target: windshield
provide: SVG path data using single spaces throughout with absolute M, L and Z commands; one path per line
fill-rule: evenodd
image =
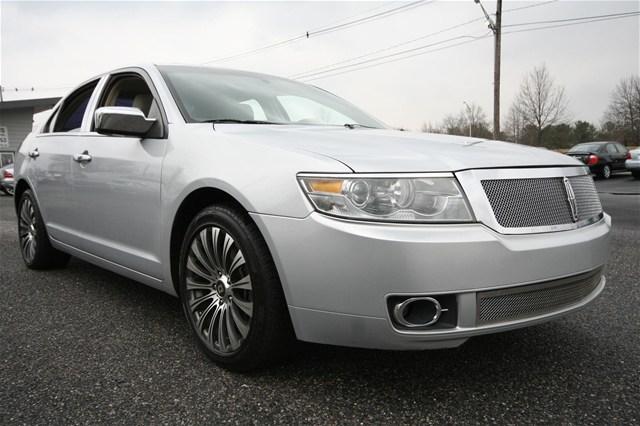
M 568 152 L 579 152 L 583 153 L 590 152 L 597 152 L 600 148 L 602 145 L 600 144 L 586 143 L 584 144 L 579 144 L 571 148 Z
M 199 67 L 169 66 L 161 66 L 160 71 L 168 85 L 185 119 L 190 122 L 225 121 L 291 124 L 357 125 L 376 128 L 385 128 L 383 124 L 346 101 L 321 89 L 281 78 L 246 72 Z

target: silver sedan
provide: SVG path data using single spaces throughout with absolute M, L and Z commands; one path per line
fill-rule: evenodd
M 15 195 L 21 252 L 28 268 L 43 269 L 64 266 L 72 255 L 179 297 L 198 345 L 209 357 L 229 369 L 246 370 L 265 365 L 287 353 L 296 338 L 304 341 L 369 348 L 405 350 L 456 347 L 472 336 L 540 323 L 581 308 L 596 298 L 606 284 L 603 272 L 608 254 L 610 217 L 604 213 L 587 168 L 575 159 L 549 151 L 490 140 L 395 131 L 351 104 L 323 90 L 281 78 L 254 73 L 198 67 L 141 65 L 117 70 L 87 80 L 60 101 L 42 127 L 28 136 L 17 153 Z
M 630 171 L 633 177 L 640 180 L 640 149 L 630 150 L 627 158 L 625 164 L 626 169 Z

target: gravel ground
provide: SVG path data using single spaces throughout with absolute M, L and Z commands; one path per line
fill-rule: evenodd
M 608 188 L 615 185 L 632 189 L 621 192 L 639 193 L 640 183 L 622 175 L 607 182 L 601 194 L 604 207 L 613 216 L 614 226 L 607 287 L 601 297 L 586 309 L 554 322 L 521 330 L 472 339 L 458 349 L 421 352 L 385 352 L 303 344 L 291 349 L 297 352 L 290 363 L 263 372 L 246 375 L 233 374 L 216 367 L 196 350 L 176 299 L 75 259 L 64 270 L 37 272 L 26 269 L 20 259 L 11 197 L 0 198 L 0 424 L 100 424 L 301 423 L 514 423 L 634 424 L 640 422 L 640 215 L 640 195 L 614 195 Z

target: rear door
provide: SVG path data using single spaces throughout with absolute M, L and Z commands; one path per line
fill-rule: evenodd
M 158 96 L 149 77 L 139 69 L 110 75 L 92 110 L 91 123 L 93 127 L 93 111 L 102 106 L 127 106 L 140 108 L 146 116 L 157 120 L 150 137 L 142 139 L 137 137 L 102 135 L 92 129 L 77 148 L 76 156 L 85 160 L 72 162 L 74 194 L 78 212 L 82 215 L 77 224 L 83 236 L 74 244 L 82 250 L 122 266 L 155 278 L 161 278 L 161 267 L 159 258 L 161 230 L 160 211 L 161 168 L 166 146 L 166 119 Z
M 78 217 L 72 206 L 71 162 L 73 153 L 77 150 L 77 145 L 84 134 L 83 129 L 88 105 L 93 95 L 99 80 L 94 80 L 71 93 L 57 108 L 39 134 L 30 140 L 30 145 L 26 147 L 26 156 L 24 161 L 29 163 L 27 168 L 28 172 L 27 176 L 35 192 L 41 212 L 51 238 L 64 242 L 71 240 Z
M 624 170 L 626 168 L 625 165 L 626 159 L 628 152 L 627 148 L 621 144 L 617 143 L 615 145 L 618 153 L 616 159 L 616 169 L 620 170 Z
M 619 157 L 618 159 L 619 154 L 617 149 L 614 143 L 607 143 L 604 150 L 606 153 L 606 159 L 612 170 L 617 169 L 618 167 L 619 161 Z

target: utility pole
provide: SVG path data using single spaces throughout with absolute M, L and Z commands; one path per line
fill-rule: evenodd
M 500 133 L 500 79 L 501 57 L 501 26 L 502 0 L 497 0 L 496 13 L 496 18 L 495 23 L 491 18 L 480 1 L 481 0 L 474 0 L 474 2 L 480 5 L 490 28 L 494 35 L 494 89 L 493 134 L 494 141 L 495 140 L 499 139 Z

